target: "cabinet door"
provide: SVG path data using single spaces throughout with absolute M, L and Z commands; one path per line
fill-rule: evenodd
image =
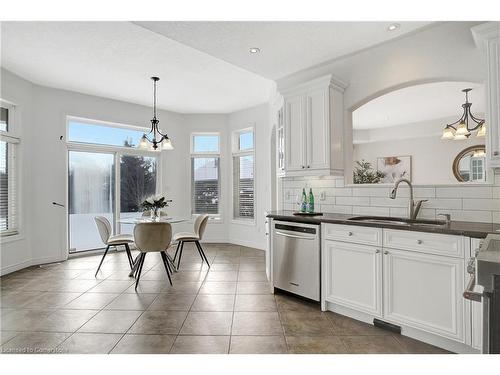
M 285 98 L 285 165 L 287 171 L 295 171 L 305 169 L 306 163 L 306 135 L 305 102 L 305 97 L 301 95 Z
M 488 42 L 488 48 L 487 62 L 488 70 L 488 108 L 487 112 L 488 114 L 486 123 L 487 129 L 487 134 L 489 131 L 489 150 L 487 150 L 490 156 L 490 164 L 493 166 L 500 167 L 500 84 L 500 36 Z
M 464 300 L 462 296 L 464 285 L 464 264 L 463 259 L 399 250 L 384 251 L 384 316 L 386 320 L 420 329 L 458 341 L 464 342 Z
M 306 97 L 307 113 L 307 161 L 306 168 L 311 169 L 329 169 L 330 163 L 330 149 L 329 116 L 329 90 L 323 88 L 308 92 Z
M 341 242 L 333 241 L 324 241 L 324 252 L 323 267 L 325 287 L 325 297 L 326 301 L 371 314 L 375 316 L 381 316 L 382 308 L 381 310 L 382 295 L 381 250 L 375 247 Z

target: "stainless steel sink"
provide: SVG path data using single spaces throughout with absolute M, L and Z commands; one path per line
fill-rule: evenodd
M 397 218 L 393 217 L 373 216 L 358 216 L 347 219 L 349 221 L 353 221 L 375 223 L 381 224 L 400 225 L 433 226 L 442 226 L 446 225 L 446 221 L 433 220 L 419 219 L 411 220 L 413 219 Z

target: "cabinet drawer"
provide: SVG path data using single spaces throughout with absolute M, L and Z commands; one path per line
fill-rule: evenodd
M 456 257 L 463 257 L 464 249 L 463 238 L 459 236 L 440 234 L 407 231 L 384 229 L 384 241 L 383 246 L 389 248 L 401 249 L 433 254 L 453 256 Z
M 378 246 L 382 246 L 382 229 L 378 228 L 357 226 L 330 224 L 323 224 L 322 231 L 322 235 L 324 239 L 329 240 L 343 241 L 345 242 L 362 244 Z

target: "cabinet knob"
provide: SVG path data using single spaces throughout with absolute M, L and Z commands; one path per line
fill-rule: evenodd
M 387 255 L 390 253 L 388 251 L 384 251 L 384 254 Z
M 353 232 L 349 231 L 348 234 L 348 236 L 353 236 Z
M 309 164 L 307 167 L 308 168 L 310 168 Z
M 421 244 L 424 242 L 422 240 L 418 239 L 417 242 L 417 244 Z
M 377 248 L 375 252 L 376 254 L 380 253 L 380 250 L 378 249 Z
M 304 169 L 306 167 L 302 165 L 301 168 Z
M 493 154 L 494 156 L 498 156 L 499 155 L 499 151 L 494 151 Z

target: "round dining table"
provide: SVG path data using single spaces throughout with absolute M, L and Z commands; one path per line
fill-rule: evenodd
M 153 218 L 145 216 L 138 217 L 134 217 L 122 218 L 116 221 L 121 224 L 126 224 L 135 225 L 139 223 L 160 222 L 166 222 L 172 224 L 186 222 L 190 220 L 190 218 L 175 217 L 161 216 L 163 217 L 153 219 Z M 170 264 L 175 272 L 177 272 L 177 268 L 175 265 L 174 260 L 165 250 L 166 256 L 167 254 L 167 259 Z M 139 254 L 134 260 L 132 269 L 128 276 L 132 277 L 135 272 L 138 265 L 137 258 L 138 260 Z

